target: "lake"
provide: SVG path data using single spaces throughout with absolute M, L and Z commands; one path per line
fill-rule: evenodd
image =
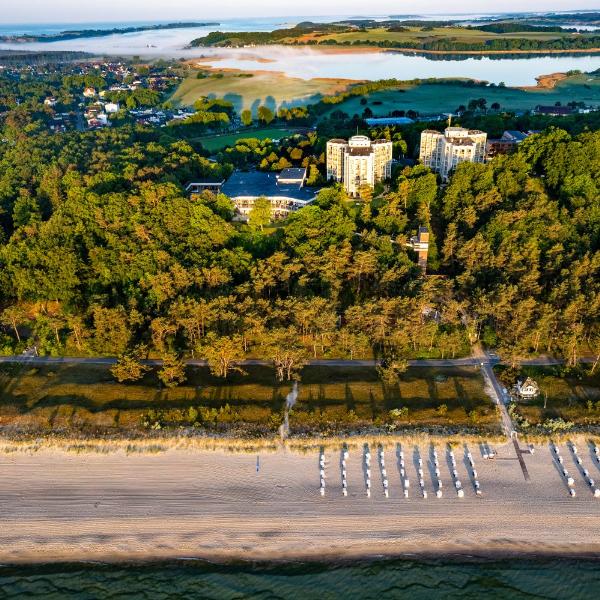
M 296 48 L 271 46 L 239 49 L 185 48 L 192 40 L 216 29 L 225 31 L 244 30 L 265 31 L 292 25 L 295 21 L 285 22 L 280 19 L 223 20 L 220 27 L 191 28 L 142 32 L 48 43 L 14 44 L 0 44 L 0 49 L 55 50 L 84 51 L 100 55 L 184 58 L 202 58 L 205 65 L 245 70 L 263 70 L 283 72 L 289 76 L 310 79 L 315 77 L 376 80 L 386 78 L 410 79 L 423 78 L 464 77 L 515 86 L 532 85 L 538 75 L 571 70 L 591 71 L 600 68 L 600 55 L 560 55 L 513 58 L 498 58 L 474 57 L 461 60 L 390 52 L 356 51 L 350 54 L 305 47 Z M 53 32 L 74 28 L 100 28 L 141 24 L 90 23 L 73 25 L 65 23 L 57 25 L 0 25 L 0 35 L 29 32 Z

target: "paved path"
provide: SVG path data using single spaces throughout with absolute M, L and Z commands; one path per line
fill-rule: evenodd
M 50 357 L 46 356 L 36 357 L 21 355 L 12 355 L 10 356 L 0 356 L 0 363 L 20 363 L 25 362 L 36 365 L 53 364 L 77 364 L 100 365 L 112 365 L 118 361 L 113 357 Z M 493 365 L 503 363 L 500 359 L 491 357 L 486 354 L 464 358 L 452 359 L 424 359 L 408 361 L 409 366 L 434 368 L 470 366 L 482 366 L 482 361 L 487 361 L 490 370 Z M 314 366 L 351 368 L 356 367 L 369 367 L 377 365 L 381 361 L 373 360 L 365 360 L 320 359 L 309 361 L 309 365 Z M 527 366 L 547 366 L 564 364 L 563 360 L 545 357 L 522 361 L 521 364 Z M 270 366 L 272 362 L 258 359 L 250 359 L 239 362 L 243 366 L 259 365 Z M 207 366 L 207 361 L 200 359 L 188 359 L 185 364 L 192 366 Z M 151 366 L 159 366 L 163 363 L 161 359 L 149 359 L 141 362 Z M 594 358 L 584 358 L 579 362 L 590 363 L 594 362 Z

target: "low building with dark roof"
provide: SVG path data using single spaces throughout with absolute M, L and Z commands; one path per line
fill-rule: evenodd
M 286 169 L 279 174 L 271 172 L 249 171 L 235 171 L 229 179 L 221 186 L 221 192 L 229 197 L 234 203 L 241 217 L 246 219 L 258 198 L 265 198 L 270 201 L 274 220 L 284 218 L 314 201 L 320 188 L 305 187 L 306 169 Z
M 575 111 L 572 108 L 563 106 L 549 106 L 537 105 L 532 113 L 536 114 L 548 116 L 568 116 L 574 114 Z

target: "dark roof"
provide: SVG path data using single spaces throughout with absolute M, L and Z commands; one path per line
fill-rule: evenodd
M 352 156 L 369 156 L 372 152 L 371 148 L 369 147 L 350 147 L 348 151 L 348 155 L 349 154 Z
M 517 141 L 517 142 L 522 141 L 528 137 L 526 133 L 516 130 L 506 130 L 503 134 L 503 138 L 512 140 Z
M 306 168 L 287 168 L 283 169 L 279 175 L 279 180 L 286 180 L 303 181 L 306 177 Z
M 538 105 L 535 110 L 540 113 L 546 114 L 567 115 L 572 114 L 573 110 L 569 107 L 559 106 L 546 106 Z
M 262 196 L 266 197 L 283 196 L 299 200 L 309 201 L 315 198 L 319 188 L 312 188 L 302 187 L 298 184 L 278 184 L 277 173 L 253 171 L 248 172 L 236 171 L 222 187 L 222 193 L 232 198 L 247 196 L 258 197 Z

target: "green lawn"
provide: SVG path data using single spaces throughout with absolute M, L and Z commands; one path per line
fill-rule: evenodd
M 116 383 L 105 366 L 47 366 L 25 370 L 19 366 L 3 364 L 0 368 L 0 427 L 46 431 L 69 430 L 139 430 L 144 419 L 170 426 L 191 426 L 195 421 L 212 429 L 223 430 L 236 426 L 248 431 L 275 431 L 280 422 L 285 399 L 292 384 L 275 382 L 273 369 L 265 367 L 248 367 L 249 376 L 235 375 L 225 381 L 214 378 L 203 368 L 188 368 L 188 380 L 184 385 L 171 389 L 159 389 L 154 372 L 149 374 L 140 382 L 127 385 Z M 290 417 L 292 431 L 330 431 L 375 425 L 418 426 L 477 426 L 495 430 L 497 421 L 494 409 L 486 395 L 479 371 L 472 368 L 450 369 L 409 369 L 398 384 L 390 387 L 382 385 L 374 368 L 336 368 L 308 367 L 303 370 L 298 401 Z M 389 415 L 392 409 L 405 409 L 395 419 Z
M 171 101 L 178 106 L 190 106 L 201 97 L 222 98 L 232 102 L 238 113 L 245 109 L 251 109 L 255 115 L 260 105 L 265 105 L 274 110 L 282 106 L 287 107 L 300 106 L 317 102 L 323 96 L 346 90 L 348 81 L 319 79 L 305 80 L 286 76 L 280 73 L 263 71 L 254 73 L 231 71 L 214 71 L 213 74 L 220 74 L 219 78 L 211 76 L 204 79 L 197 79 L 195 74 L 185 79 L 171 97 Z M 243 76 L 249 74 L 253 77 Z
M 409 27 L 407 31 L 391 32 L 383 28 L 364 31 L 357 31 L 345 33 L 334 33 L 326 35 L 318 35 L 310 34 L 302 38 L 303 42 L 309 39 L 326 40 L 335 40 L 339 43 L 360 41 L 371 42 L 389 41 L 394 42 L 408 42 L 412 41 L 419 42 L 441 39 L 455 39 L 460 42 L 471 43 L 484 43 L 489 40 L 503 39 L 554 40 L 574 35 L 566 32 L 525 32 L 505 33 L 501 34 L 468 29 L 460 27 L 441 27 L 423 31 L 422 27 Z
M 266 127 L 264 128 L 250 128 L 236 133 L 206 136 L 195 138 L 191 141 L 200 142 L 205 149 L 211 152 L 215 152 L 229 146 L 234 146 L 237 140 L 247 138 L 256 138 L 261 140 L 266 139 L 278 139 L 292 135 L 299 129 L 282 127 Z
M 520 379 L 530 376 L 540 385 L 540 396 L 531 402 L 518 402 L 518 412 L 533 425 L 542 424 L 545 420 L 559 418 L 581 425 L 600 425 L 600 371 L 591 376 L 588 371 L 563 371 L 561 367 L 524 367 L 521 371 Z M 503 382 L 510 388 L 516 382 L 516 376 L 506 374 Z
M 378 91 L 367 95 L 367 105 L 361 105 L 361 97 L 353 97 L 337 105 L 333 105 L 327 114 L 339 109 L 351 116 L 355 114 L 361 115 L 367 106 L 372 110 L 375 116 L 387 116 L 392 110 L 415 110 L 422 114 L 431 114 L 454 111 L 460 105 L 468 105 L 469 100 L 484 97 L 487 101 L 488 106 L 497 101 L 503 109 L 522 110 L 533 109 L 537 104 L 552 105 L 559 101 L 565 104 L 571 101 L 578 101 L 593 105 L 600 105 L 600 76 L 580 74 L 559 82 L 552 90 L 541 89 L 529 90 L 504 87 L 467 87 L 457 84 L 425 84 Z

